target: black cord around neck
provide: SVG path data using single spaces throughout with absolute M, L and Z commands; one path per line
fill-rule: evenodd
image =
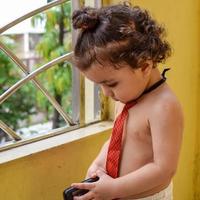
M 167 78 L 165 77 L 165 73 L 169 70 L 171 69 L 169 68 L 165 68 L 162 73 L 162 78 L 158 81 L 152 85 L 152 86 L 147 89 L 136 99 L 133 101 L 136 101 L 143 96 L 143 95 L 148 93 L 152 91 L 153 90 L 154 90 L 165 82 Z
M 162 72 L 162 76 L 161 80 L 160 80 L 155 83 L 149 88 L 142 93 L 141 96 L 150 92 L 158 87 L 166 81 L 165 73 L 169 70 L 171 69 L 169 68 L 168 68 L 164 69 L 164 71 Z

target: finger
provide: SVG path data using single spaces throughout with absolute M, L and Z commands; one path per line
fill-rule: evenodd
M 71 186 L 79 189 L 83 189 L 90 190 L 94 188 L 95 184 L 96 183 L 74 183 L 72 184 L 71 185 Z
M 94 178 L 97 176 L 96 172 L 92 172 L 94 173 L 88 174 L 87 175 L 85 178 L 85 179 Z
M 96 174 L 95 172 L 91 174 L 91 178 L 95 178 L 97 176 L 97 172 Z
M 89 192 L 84 195 L 80 196 L 75 196 L 74 195 L 73 200 L 89 200 L 94 199 L 93 194 L 92 192 Z

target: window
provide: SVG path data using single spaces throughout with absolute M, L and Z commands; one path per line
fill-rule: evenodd
M 79 1 L 59 0 L 61 1 L 50 1 L 41 7 L 22 16 L 0 28 L 0 111 L 0 151 L 6 149 L 26 143 L 32 142 L 84 126 L 90 123 L 93 123 L 102 119 L 100 102 L 99 97 L 99 88 L 95 85 L 80 75 L 78 71 L 70 62 L 72 55 L 72 47 L 75 40 L 76 34 L 71 27 L 71 10 L 76 9 L 80 6 Z M 92 6 L 101 6 L 100 1 L 85 1 L 85 4 L 92 3 Z

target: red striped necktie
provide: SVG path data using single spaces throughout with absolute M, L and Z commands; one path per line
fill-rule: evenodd
M 106 167 L 107 173 L 108 175 L 114 178 L 117 178 L 119 174 L 119 170 L 120 158 L 122 141 L 123 129 L 125 120 L 127 117 L 129 108 L 130 108 L 136 104 L 136 101 L 132 101 L 134 102 L 127 103 L 124 107 L 122 111 L 118 116 L 115 121 L 114 124 L 112 131 L 111 139 L 110 142 L 107 155 Z

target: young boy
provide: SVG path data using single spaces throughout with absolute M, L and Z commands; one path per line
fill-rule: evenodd
M 183 117 L 181 107 L 175 95 L 165 81 L 165 72 L 161 75 L 158 69 L 156 68 L 157 64 L 165 60 L 170 55 L 170 49 L 169 45 L 163 38 L 164 29 L 155 22 L 150 16 L 148 12 L 138 7 L 133 7 L 126 5 L 117 5 L 99 9 L 89 8 L 84 8 L 73 13 L 73 27 L 81 30 L 74 51 L 76 65 L 87 78 L 100 85 L 105 95 L 113 98 L 116 102 L 116 118 L 111 138 L 104 145 L 99 154 L 89 168 L 87 177 L 93 177 L 97 176 L 100 178 L 97 182 L 89 183 L 77 183 L 71 184 L 77 188 L 90 190 L 86 195 L 74 197 L 75 200 L 103 199 L 105 200 L 118 199 L 138 199 L 149 200 L 161 199 L 172 200 L 172 188 L 171 181 L 176 171 L 182 138 L 183 126 Z

